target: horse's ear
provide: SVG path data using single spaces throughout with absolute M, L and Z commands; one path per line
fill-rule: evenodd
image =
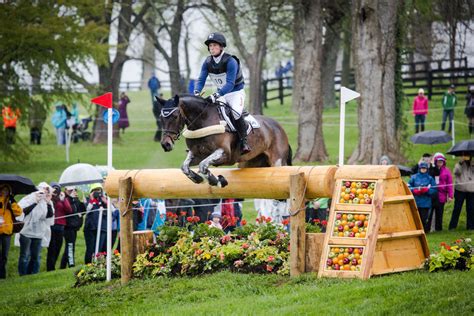
M 166 101 L 166 100 L 163 99 L 157 96 L 155 96 L 155 102 L 157 102 L 162 105 L 164 105 Z
M 174 97 L 174 104 L 177 105 L 178 105 L 179 101 L 179 97 L 180 96 L 176 95 Z

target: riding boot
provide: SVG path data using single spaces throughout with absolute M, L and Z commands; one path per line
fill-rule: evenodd
M 236 125 L 237 132 L 239 136 L 241 144 L 241 154 L 245 154 L 250 153 L 251 149 L 247 141 L 247 124 L 243 117 L 241 116 L 240 118 L 235 121 Z

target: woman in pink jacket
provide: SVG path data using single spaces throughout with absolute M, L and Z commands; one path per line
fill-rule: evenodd
M 420 124 L 421 126 L 421 131 L 425 130 L 424 124 L 426 116 L 428 113 L 428 100 L 424 95 L 424 91 L 421 87 L 418 91 L 418 96 L 414 98 L 413 105 L 413 114 L 415 117 L 415 133 L 418 133 L 420 129 Z
M 431 223 L 433 212 L 435 215 L 435 231 L 442 231 L 442 227 L 444 207 L 447 202 L 453 200 L 453 184 L 452 175 L 450 171 L 446 166 L 446 158 L 442 154 L 438 153 L 433 158 L 436 167 L 439 171 L 439 177 L 437 176 L 435 177 L 438 187 L 437 199 L 432 200 L 438 200 L 434 203 L 432 203 L 432 207 L 429 218 L 429 223 Z

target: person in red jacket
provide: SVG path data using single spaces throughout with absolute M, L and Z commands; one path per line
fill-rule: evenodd
M 426 116 L 428 113 L 428 100 L 424 95 L 424 91 L 421 87 L 418 92 L 418 96 L 414 98 L 413 105 L 413 114 L 415 117 L 415 133 L 419 132 L 421 126 L 421 131 L 425 131 L 424 121 L 425 123 Z
M 53 194 L 52 200 L 54 205 L 55 213 L 55 217 L 54 224 L 51 228 L 51 238 L 47 254 L 47 271 L 51 271 L 55 270 L 56 263 L 60 253 L 63 241 L 64 235 L 64 231 L 67 221 L 65 216 L 73 212 L 72 208 L 68 200 L 58 184 L 53 182 L 50 186 L 54 189 Z

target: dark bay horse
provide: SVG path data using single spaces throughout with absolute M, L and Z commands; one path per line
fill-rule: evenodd
M 262 167 L 291 165 L 292 154 L 287 135 L 279 123 L 271 118 L 258 115 L 253 116 L 261 127 L 252 130 L 248 136 L 248 142 L 252 149 L 250 153 L 241 155 L 239 136 L 233 132 L 221 132 L 197 138 L 186 138 L 186 143 L 189 150 L 186 158 L 181 168 L 184 174 L 195 183 L 200 183 L 205 180 L 211 185 L 224 187 L 228 182 L 221 174 L 217 177 L 210 172 L 209 166 L 233 165 L 237 163 L 240 168 L 249 167 Z M 170 100 L 156 99 L 162 106 L 161 118 L 163 129 L 163 136 L 161 142 L 163 149 L 167 152 L 172 150 L 174 143 L 180 136 L 185 126 L 189 131 L 196 132 L 202 131 L 219 125 L 222 120 L 218 111 L 218 105 L 211 103 L 204 98 L 190 95 L 176 96 Z M 199 173 L 195 172 L 189 168 L 199 164 Z

